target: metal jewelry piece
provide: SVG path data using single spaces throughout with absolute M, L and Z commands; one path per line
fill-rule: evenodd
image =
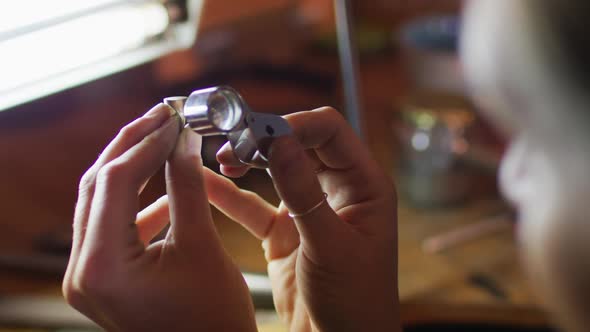
M 310 214 L 321 207 L 323 205 L 327 203 L 328 194 L 324 192 L 323 194 L 324 196 L 322 200 L 311 208 L 306 211 L 302 213 L 293 213 L 289 212 L 288 215 L 292 218 L 301 218 L 306 216 Z
M 187 127 L 204 136 L 221 135 L 226 135 L 237 158 L 243 163 L 258 168 L 268 168 L 268 150 L 274 138 L 291 134 L 292 130 L 286 120 L 277 115 L 252 112 L 247 104 L 236 90 L 227 86 L 220 86 L 194 91 L 187 97 L 169 97 L 164 99 L 164 103 L 175 109 L 179 113 L 183 126 Z

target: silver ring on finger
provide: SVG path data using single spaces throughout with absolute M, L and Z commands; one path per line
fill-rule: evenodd
M 292 218 L 302 218 L 312 213 L 318 209 L 322 206 L 327 203 L 328 194 L 324 192 L 323 195 L 323 199 L 315 205 L 306 211 L 301 213 L 295 213 L 289 212 L 288 215 Z

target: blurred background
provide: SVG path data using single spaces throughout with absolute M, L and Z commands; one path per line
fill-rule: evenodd
M 26 0 L 0 3 L 0 316 L 0 331 L 93 330 L 93 325 L 65 305 L 59 289 L 70 247 L 71 225 L 79 178 L 123 125 L 138 117 L 165 97 L 189 94 L 192 90 L 223 84 L 236 88 L 255 112 L 285 114 L 329 105 L 341 110 L 360 135 L 378 161 L 397 184 L 400 197 L 399 219 L 400 291 L 403 321 L 408 331 L 545 331 L 550 326 L 536 298 L 532 295 L 518 261 L 513 214 L 497 193 L 495 175 L 504 144 L 470 102 L 457 54 L 461 1 L 395 0 L 149 0 L 134 1 L 96 0 Z M 257 307 L 260 331 L 284 331 L 272 309 L 261 243 L 220 213 L 213 212 L 226 247 L 247 275 Z M 278 199 L 265 172 L 254 171 L 236 183 L 278 204 Z M 164 194 L 163 172 L 158 172 L 141 196 L 143 207 Z M 203 153 L 206 166 L 218 171 L 214 153 L 225 141 L 224 137 L 207 137 Z

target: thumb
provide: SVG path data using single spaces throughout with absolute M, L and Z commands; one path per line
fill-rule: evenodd
M 301 244 L 306 251 L 316 257 L 322 254 L 329 254 L 329 247 L 333 242 L 326 239 L 339 239 L 344 233 L 345 225 L 330 206 L 322 189 L 312 165 L 311 161 L 300 143 L 292 136 L 278 137 L 272 144 L 269 153 L 269 169 L 277 192 L 293 218 L 301 237 Z
M 188 129 L 184 129 L 181 133 L 176 146 L 168 161 L 166 168 L 166 183 L 169 200 L 170 218 L 170 229 L 168 234 L 173 238 L 177 246 L 193 246 L 209 247 L 213 245 L 218 245 L 219 239 L 214 227 L 204 181 L 201 154 L 202 137 Z

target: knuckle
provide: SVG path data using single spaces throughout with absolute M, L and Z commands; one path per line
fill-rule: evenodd
M 107 299 L 117 292 L 114 291 L 114 285 L 111 279 L 111 269 L 103 264 L 97 259 L 91 258 L 81 265 L 77 273 L 73 275 L 70 283 L 65 289 L 74 301 L 82 300 L 86 297 L 94 299 Z
M 84 173 L 80 180 L 79 186 L 78 188 L 80 196 L 88 192 L 93 188 L 95 181 L 96 175 L 96 171 L 94 166 L 93 166 Z
M 319 109 L 318 112 L 324 116 L 328 121 L 333 122 L 339 123 L 340 122 L 344 122 L 345 120 L 343 116 L 339 111 L 332 107 L 328 106 Z
M 122 181 L 128 178 L 127 169 L 123 163 L 115 163 L 111 162 L 103 167 L 99 170 L 96 176 L 96 183 L 102 183 L 108 185 L 117 183 Z
M 163 139 L 162 140 L 162 136 L 148 135 L 143 138 L 143 144 L 154 147 L 155 148 L 160 149 L 167 145 L 164 143 L 168 141 L 169 140 Z
M 252 191 L 247 190 L 243 189 L 238 189 L 238 194 L 244 198 L 244 199 L 252 201 L 258 200 L 260 197 L 259 195 Z
M 140 127 L 136 124 L 139 122 L 135 121 L 123 127 L 119 132 L 117 136 L 118 136 L 119 140 L 120 140 L 124 142 L 135 141 L 140 134 Z
M 68 304 L 75 308 L 83 307 L 86 300 L 82 292 L 74 286 L 74 284 L 69 280 L 63 282 L 62 287 L 62 291 L 64 298 Z

